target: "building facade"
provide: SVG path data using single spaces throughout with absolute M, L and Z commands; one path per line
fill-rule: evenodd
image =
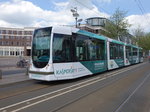
M 35 28 L 27 28 L 29 27 L 23 28 L 8 28 L 0 27 L 0 56 L 28 56 L 30 55 L 31 47 L 32 35 Z
M 101 32 L 106 32 L 105 27 L 105 23 L 106 25 L 107 19 L 106 18 L 98 17 L 94 17 L 86 19 L 86 24 L 83 24 L 77 27 L 83 30 L 86 30 L 93 33 L 100 34 L 102 35 L 103 33 Z

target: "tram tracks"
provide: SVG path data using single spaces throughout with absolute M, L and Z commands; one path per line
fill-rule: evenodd
M 6 89 L 4 92 L 2 87 L 1 89 L 0 87 L 1 92 L 0 93 L 0 100 L 3 99 L 10 97 L 11 97 L 23 94 L 34 91 L 37 91 L 38 90 L 47 88 L 52 87 L 52 86 L 57 84 L 61 82 L 60 81 L 57 83 L 44 82 L 40 81 L 41 82 L 37 82 L 29 81 L 31 82 L 27 81 L 28 82 L 24 81 L 26 82 L 17 83 L 17 85 L 23 85 L 27 83 L 31 83 L 31 84 L 19 87 L 16 88 L 18 89 L 12 89 L 12 87 L 10 86 L 17 86 L 13 84 L 13 85 L 10 85 L 7 87 L 11 89 Z M 106 78 L 112 74 L 116 73 L 120 71 L 128 69 L 129 67 L 125 67 L 127 68 L 118 69 L 114 71 L 110 71 L 107 73 L 108 72 L 98 75 L 94 77 L 97 77 L 98 76 L 98 78 L 104 78 L 102 77 Z M 129 68 L 134 68 L 135 66 L 139 66 L 139 63 L 138 65 L 130 66 L 131 67 Z M 5 87 L 3 88 L 8 88 L 6 87 Z
M 0 92 L 1 90 L 0 95 L 0 100 L 5 99 L 9 97 L 11 97 L 23 94 L 30 92 L 35 91 L 49 87 L 51 86 L 49 85 L 40 84 L 39 82 L 32 82 L 26 81 L 25 83 L 25 81 L 22 83 L 23 82 L 19 83 L 14 84 L 16 85 L 12 84 L 14 85 L 9 85 L 8 87 L 4 87 L 0 88 Z M 22 86 L 14 87 L 20 84 Z
M 64 111 L 68 112 L 71 110 L 74 112 L 81 110 L 79 111 L 88 112 L 94 112 L 94 108 L 98 108 L 98 111 L 102 111 L 106 110 L 106 112 L 120 112 L 120 110 L 137 91 L 143 84 L 150 75 L 150 74 L 145 77 L 142 73 L 143 73 L 145 66 L 138 68 L 140 71 L 136 68 L 132 70 L 132 69 L 128 72 L 123 73 L 118 76 L 113 78 L 115 80 L 110 80 L 110 79 L 103 81 L 99 82 L 96 84 L 93 85 L 98 87 L 95 88 L 85 92 L 83 95 L 83 93 L 78 97 L 77 98 L 67 102 L 63 105 L 57 107 L 52 110 L 48 111 L 51 112 L 60 112 Z M 143 81 L 134 86 L 134 88 L 130 85 L 134 83 L 139 79 Z M 89 89 L 89 88 L 93 88 L 93 86 L 90 87 L 86 87 Z M 97 107 L 93 105 L 98 105 L 98 107 Z M 127 90 L 130 88 L 130 91 Z M 86 109 L 83 107 L 87 107 Z M 126 88 L 127 86 L 128 88 L 128 89 Z M 125 94 L 124 95 L 124 96 L 121 95 Z M 128 73 L 130 74 L 125 74 Z M 144 82 L 143 80 L 144 77 Z M 110 107 L 109 109 L 109 105 Z M 97 112 L 97 110 L 95 111 Z M 142 112 L 141 110 L 140 112 Z M 136 72 L 137 71 L 139 72 Z M 121 91 L 123 92 L 120 92 Z M 130 95 L 127 95 L 128 94 Z M 111 104 L 111 107 L 110 105 Z M 107 111 L 108 110 L 110 111 Z
M 99 75 L 93 78 L 85 80 L 85 81 L 69 86 L 55 91 L 51 92 L 35 97 L 34 97 L 30 99 L 25 100 L 21 102 L 16 103 L 11 105 L 6 106 L 2 108 L 0 108 L 0 111 L 7 111 L 16 112 L 24 109 L 35 105 L 52 99 L 63 95 L 74 91 L 82 88 L 93 84 L 106 79 L 117 75 L 119 74 L 127 71 L 142 65 L 146 63 L 141 63 L 143 64 L 140 64 L 132 66 L 126 68 L 120 69 L 119 70 L 106 73 L 103 74 L 105 75 Z

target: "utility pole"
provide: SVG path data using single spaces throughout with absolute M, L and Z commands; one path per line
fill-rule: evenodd
M 75 23 L 77 29 L 77 24 L 79 15 L 77 11 L 77 7 L 74 7 L 74 8 L 70 10 L 73 14 L 73 17 L 75 17 Z

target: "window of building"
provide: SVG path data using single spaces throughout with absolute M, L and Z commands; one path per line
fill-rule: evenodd
M 17 33 L 17 31 L 13 31 L 13 34 L 16 35 Z
M 27 46 L 31 46 L 31 42 L 27 42 Z
M 5 36 L 5 39 L 9 39 L 9 36 Z
M 5 45 L 9 45 L 9 42 L 7 41 L 6 40 Z
M 24 35 L 32 35 L 32 31 L 24 31 Z
M 12 34 L 12 31 L 10 30 L 8 30 L 8 34 Z
M 4 36 L 0 35 L 0 39 L 3 39 L 3 37 Z
M 10 51 L 10 55 L 14 55 L 14 51 Z
M 31 40 L 31 36 L 26 36 L 27 41 L 28 40 Z
M 2 34 L 6 34 L 6 30 L 2 30 Z
M 3 56 L 3 49 L 0 48 L 0 56 Z
M 9 42 L 11 43 L 9 44 L 13 46 L 13 42 Z
M 14 39 L 14 36 L 11 36 L 8 38 L 13 39 Z
M 18 35 L 22 35 L 22 31 L 18 31 Z
M 17 44 L 18 47 L 20 45 L 18 41 Z

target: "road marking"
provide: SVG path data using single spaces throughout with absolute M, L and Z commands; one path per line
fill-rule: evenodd
M 107 79 L 107 78 L 115 76 L 123 72 L 119 72 L 115 74 L 110 76 L 105 77 L 100 79 L 86 84 L 75 88 L 69 90 L 59 94 L 53 96 L 46 99 L 41 100 L 37 102 L 31 104 L 18 109 L 12 111 L 12 112 L 16 112 L 24 109 L 29 107 L 43 102 L 54 98 L 65 94 L 68 93 L 69 93 L 78 89 L 85 87 L 89 85 L 91 85 L 97 82 Z
M 31 104 L 18 109 L 12 111 L 12 112 L 16 112 L 24 109 L 29 107 L 43 102 L 54 98 L 65 94 L 68 93 L 69 93 L 76 90 L 87 86 L 93 84 L 102 80 L 106 79 L 107 78 L 102 78 L 102 79 L 94 81 L 90 83 L 77 87 L 64 92 L 53 96 L 46 99 L 41 100 L 37 102 Z
M 95 83 L 106 79 L 117 75 L 119 74 L 127 71 L 142 65 L 147 63 L 141 63 L 143 64 L 133 66 L 129 68 L 125 68 L 124 70 L 120 70 L 110 73 L 106 74 L 108 75 L 102 78 L 103 77 L 99 76 L 95 78 L 90 79 L 80 83 L 67 87 L 61 89 L 45 94 L 39 96 L 26 100 L 25 100 L 21 102 L 17 103 L 1 108 L 0 109 L 0 110 L 4 110 L 20 105 L 26 103 L 27 105 L 27 103 L 40 98 L 45 97 L 49 95 L 51 95 L 55 93 L 59 92 L 69 89 L 71 90 L 66 91 L 50 97 L 44 99 L 34 103 L 32 103 L 28 105 L 17 109 L 11 112 L 16 112 L 20 110 L 22 110 L 29 107 L 43 102 L 51 99 L 65 94 L 70 92 L 74 91 L 83 87 L 86 87 L 87 86 Z M 86 84 L 87 83 L 89 84 Z M 84 84 L 86 85 L 83 85 Z
M 145 82 L 150 76 L 150 74 L 148 74 L 144 79 L 138 86 L 136 89 L 135 87 L 135 89 L 127 98 L 119 107 L 115 112 L 119 112 L 120 110 L 131 98 L 138 90 Z

